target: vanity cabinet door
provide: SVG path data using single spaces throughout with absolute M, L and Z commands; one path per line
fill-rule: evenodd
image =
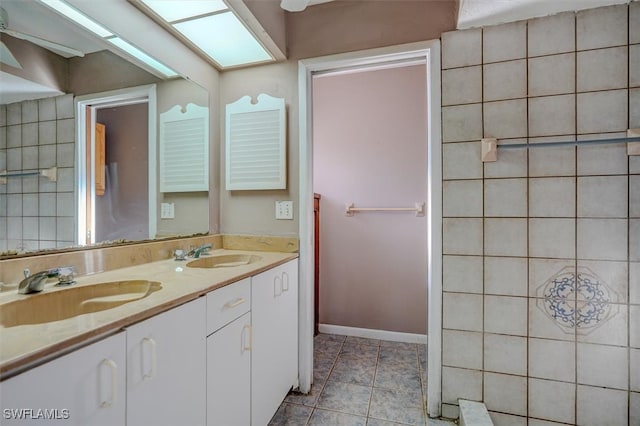
M 206 304 L 204 298 L 199 298 L 127 328 L 127 407 L 126 414 L 128 426 L 167 425 L 204 425 L 206 417 Z
M 1 425 L 37 425 L 59 423 L 68 426 L 109 426 L 125 424 L 125 350 L 126 342 L 125 333 L 121 332 L 27 371 L 0 383 L 0 405 L 2 409 Z
M 252 426 L 266 426 L 292 387 L 297 386 L 298 370 L 298 261 L 295 259 L 282 265 L 252 277 L 252 312 L 253 334 L 252 367 Z
M 212 334 L 207 339 L 207 426 L 249 426 L 251 422 L 251 391 L 251 313 L 248 312 Z

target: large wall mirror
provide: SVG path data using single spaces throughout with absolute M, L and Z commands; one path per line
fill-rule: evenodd
M 1 5 L 10 30 L 35 36 L 55 44 L 48 47 L 6 34 L 1 34 L 2 47 L 11 52 L 12 58 L 3 51 L 0 70 L 0 171 L 10 176 L 0 179 L 0 254 L 6 255 L 97 243 L 144 240 L 209 232 L 209 192 L 201 191 L 161 193 L 158 184 L 158 116 L 177 105 L 185 108 L 189 104 L 208 107 L 209 92 L 194 83 L 181 78 L 165 79 L 107 49 L 107 45 L 34 0 L 4 0 Z M 57 172 L 54 180 L 36 173 L 53 168 Z M 73 50 L 81 51 L 82 56 L 75 55 Z M 68 44 L 72 51 L 63 51 Z

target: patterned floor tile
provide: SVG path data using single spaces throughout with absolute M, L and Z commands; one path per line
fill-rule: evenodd
M 320 409 L 316 409 L 310 419 L 309 425 L 316 426 L 365 426 L 367 421 L 366 417 L 357 416 L 349 414 L 341 413 Z
M 364 386 L 332 381 L 328 381 L 325 386 L 318 400 L 317 407 L 345 413 L 363 416 L 367 415 L 369 404 L 371 398 L 372 388 Z
M 327 334 L 321 333 L 314 337 L 314 343 L 317 342 L 329 341 L 343 343 L 346 339 L 347 336 L 334 334 Z
M 413 390 L 417 392 L 422 392 L 422 384 L 417 367 L 415 368 L 400 364 L 379 364 L 375 376 L 374 387 L 397 389 L 404 389 Z
M 381 347 L 380 350 L 378 359 L 380 363 L 389 363 L 400 364 L 413 365 L 418 366 L 418 360 L 417 349 L 396 348 L 392 347 Z
M 307 424 L 308 421 L 312 413 L 313 409 L 312 407 L 307 407 L 300 405 L 283 403 L 279 408 L 274 416 L 270 421 L 269 426 L 299 426 Z
M 374 376 L 376 368 L 375 363 L 369 360 L 363 359 L 354 359 L 346 357 L 346 358 L 341 355 L 338 358 L 330 375 L 328 380 L 357 384 L 369 387 L 373 385 Z
M 325 340 L 319 341 L 314 342 L 314 355 L 327 357 L 332 356 L 336 356 L 340 353 L 343 343 L 336 341 Z
M 417 349 L 417 344 L 413 343 L 412 343 L 389 341 L 382 340 L 380 344 L 381 346 L 386 347 L 398 349 L 413 350 Z
M 375 364 L 376 363 L 379 351 L 379 346 L 369 345 L 357 344 L 346 342 L 343 346 L 339 356 L 354 358 L 355 359 L 363 359 Z
M 400 422 L 404 424 L 421 425 L 425 424 L 425 417 L 422 400 L 422 392 L 418 392 L 399 389 L 391 389 L 373 388 L 369 416 L 373 418 L 392 421 Z
M 313 376 L 314 378 L 314 382 L 318 380 L 324 381 L 328 378 L 337 358 L 338 357 L 325 357 L 319 356 L 314 358 L 314 372 Z

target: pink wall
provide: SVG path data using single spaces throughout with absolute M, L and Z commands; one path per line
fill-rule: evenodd
M 426 69 L 423 64 L 406 67 L 317 77 L 313 80 L 314 172 L 314 191 L 321 194 L 320 324 L 327 324 L 422 334 L 426 334 L 427 298 L 426 257 L 427 219 L 408 212 L 373 212 L 357 213 L 352 217 L 345 216 L 345 205 L 352 202 L 361 207 L 410 207 L 426 200 L 427 188 L 426 83 Z
M 137 240 L 149 238 L 148 199 L 148 130 L 147 125 L 148 107 L 146 103 L 99 109 L 96 121 L 106 125 L 106 163 L 109 179 L 103 196 L 96 196 L 96 242 L 118 239 Z

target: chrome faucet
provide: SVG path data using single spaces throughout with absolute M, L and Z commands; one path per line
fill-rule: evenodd
M 199 258 L 202 253 L 212 248 L 212 245 L 213 244 L 209 243 L 193 249 L 188 253 L 188 256 L 191 256 L 195 258 Z
M 64 267 L 55 268 L 39 272 L 32 275 L 29 269 L 25 269 L 23 272 L 25 277 L 19 284 L 18 289 L 18 294 L 27 294 L 39 292 L 43 290 L 45 281 L 47 279 L 56 277 L 60 280 L 57 285 L 69 285 L 73 283 L 73 267 L 68 266 Z

